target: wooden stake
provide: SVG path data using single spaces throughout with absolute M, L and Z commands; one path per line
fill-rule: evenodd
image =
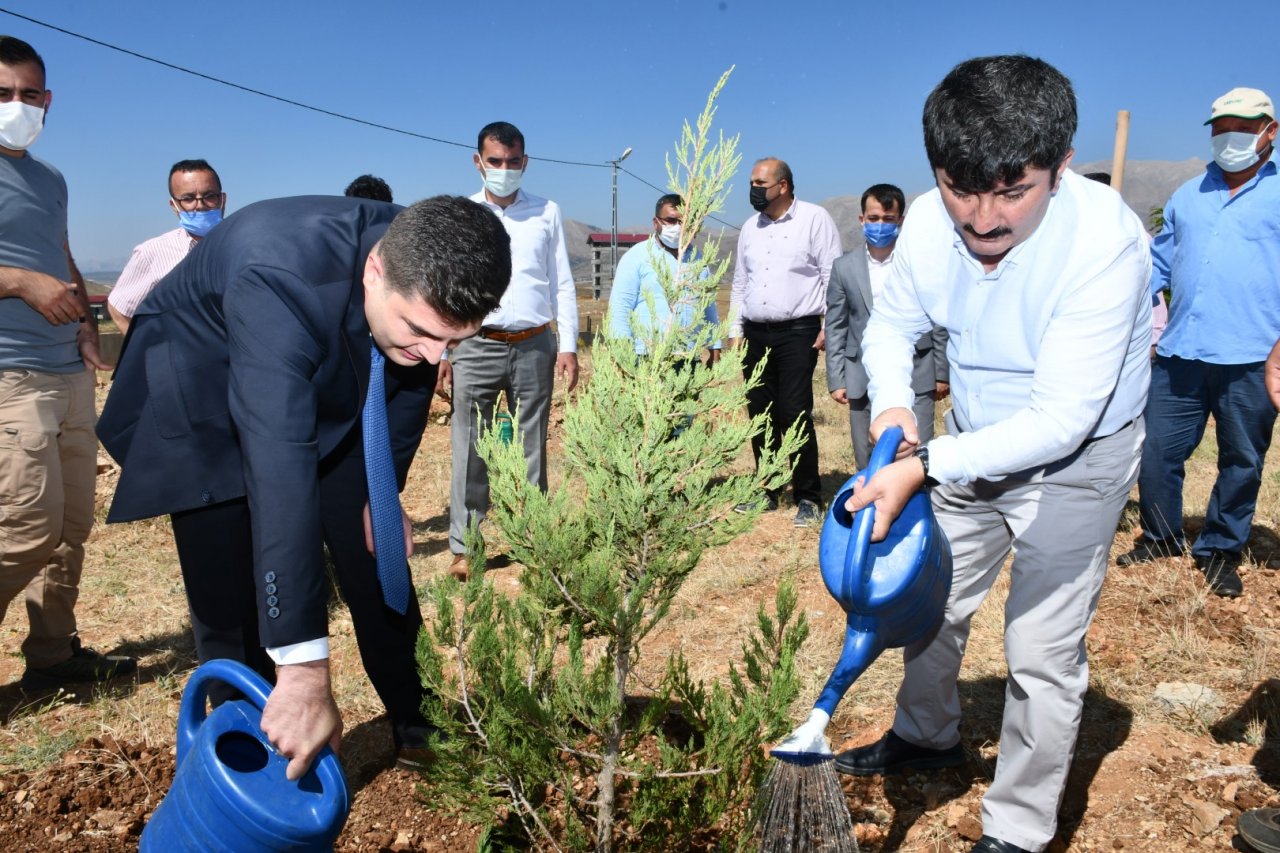
M 1126 156 L 1130 114 L 1128 110 L 1119 110 L 1117 114 L 1117 121 L 1110 186 L 1118 192 L 1122 190 Z

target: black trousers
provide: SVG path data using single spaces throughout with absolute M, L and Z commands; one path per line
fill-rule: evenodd
M 323 534 L 333 562 L 338 587 L 350 611 L 363 665 L 391 720 L 397 744 L 412 740 L 425 724 L 420 707 L 424 696 L 414 657 L 416 639 L 423 623 L 416 596 L 410 596 L 407 612 L 402 616 L 384 605 L 374 557 L 365 549 L 362 516 L 367 490 L 358 433 L 327 459 L 320 472 L 320 502 Z M 258 593 L 256 589 L 249 507 L 246 498 L 172 515 L 173 529 L 185 584 L 199 661 L 224 657 L 243 662 L 274 683 L 275 667 L 258 640 Z M 235 695 L 234 691 L 212 691 L 210 696 L 217 703 Z
M 813 345 L 821 330 L 821 317 L 813 316 L 778 322 L 743 321 L 745 347 L 744 376 L 750 376 L 767 351 L 768 357 L 761 384 L 748 393 L 747 406 L 751 417 L 769 411 L 772 434 L 769 450 L 777 450 L 782 434 L 799 420 L 805 441 L 796 457 L 792 485 L 795 501 L 806 500 L 822 504 L 817 441 L 812 416 L 814 403 L 812 383 L 819 352 Z M 764 435 L 753 438 L 752 449 L 757 462 L 765 445 Z

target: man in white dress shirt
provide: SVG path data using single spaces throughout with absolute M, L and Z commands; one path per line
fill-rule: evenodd
M 470 198 L 485 205 L 499 217 L 511 238 L 512 279 L 499 308 L 486 318 L 478 335 L 458 345 L 441 365 L 441 384 L 452 381 L 452 467 L 449 544 L 454 557 L 448 571 L 463 580 L 468 574 L 464 540 L 469 523 L 482 519 L 490 504 L 487 468 L 474 449 L 478 434 L 491 423 L 499 392 L 505 392 L 508 407 L 517 409 L 529 479 L 545 491 L 547 482 L 545 454 L 554 377 L 559 375 L 570 392 L 578 382 L 577 341 L 578 313 L 560 209 L 556 203 L 520 189 L 528 161 L 523 134 L 509 122 L 493 122 L 480 130 L 474 162 L 485 186 Z
M 971 620 L 1011 552 L 1015 554 L 1005 612 L 1006 694 L 997 771 L 982 803 L 983 834 L 974 851 L 1041 851 L 1052 841 L 1089 681 L 1084 637 L 1096 608 L 1118 519 L 1136 478 L 1144 430 L 1142 415 L 1150 372 L 1151 306 L 1146 286 L 1152 266 L 1144 227 L 1115 192 L 1068 171 L 1077 116 L 1071 83 L 1050 65 L 1027 56 L 999 56 L 969 60 L 955 67 L 929 96 L 924 111 L 924 137 L 937 187 L 915 202 L 896 246 L 891 284 L 875 305 L 863 342 L 873 408 L 872 439 L 894 424 L 905 430 L 896 460 L 854 491 L 849 510 L 876 503 L 874 540 L 883 537 L 911 494 L 932 481 L 932 506 L 953 550 L 954 570 L 949 600 L 939 630 L 904 650 L 905 669 L 892 728 L 879 742 L 839 755 L 836 768 L 858 776 L 963 764 L 957 680 Z M 920 446 L 912 408 L 911 369 L 914 344 L 934 323 L 948 329 L 952 407 L 947 434 Z
M 162 278 L 169 273 L 224 216 L 226 200 L 218 174 L 204 159 L 178 161 L 172 166 L 168 177 L 169 207 L 180 222 L 180 227 L 143 242 L 137 246 L 108 297 L 108 310 L 121 333 L 126 333 L 138 306 Z

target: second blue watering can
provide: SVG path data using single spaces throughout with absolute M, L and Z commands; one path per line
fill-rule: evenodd
M 186 685 L 179 713 L 177 740 L 177 772 L 167 795 L 146 826 L 140 840 L 141 853 L 177 853 L 181 851 L 223 851 L 241 853 L 256 851 L 330 851 L 349 813 L 349 794 L 338 758 L 327 746 L 302 778 L 291 782 L 284 776 L 288 761 L 271 747 L 261 729 L 261 715 L 271 689 L 267 681 L 247 667 L 231 660 L 212 660 L 199 667 Z M 247 698 L 224 702 L 206 716 L 205 707 L 208 690 L 217 681 L 239 690 Z

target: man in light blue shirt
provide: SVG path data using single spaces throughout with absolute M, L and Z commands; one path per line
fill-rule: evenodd
M 963 765 L 957 682 L 972 617 L 1013 553 L 1005 615 L 1007 686 L 995 776 L 982 801 L 982 831 L 974 853 L 1041 851 L 1053 840 L 1089 680 L 1085 636 L 1099 598 L 1116 526 L 1138 472 L 1150 359 L 1149 247 L 1143 224 L 1114 191 L 1069 171 L 1077 113 L 1071 83 L 1048 63 L 1025 56 L 994 56 L 962 62 L 933 90 L 925 105 L 925 143 L 938 187 L 915 201 L 896 245 L 889 283 L 875 304 L 862 341 L 872 406 L 872 440 L 894 425 L 904 429 L 897 460 L 854 489 L 845 507 L 853 512 L 875 502 L 874 540 L 882 539 L 910 496 L 932 480 L 933 512 L 951 547 L 954 565 L 949 598 L 938 630 L 904 649 L 904 675 L 892 728 L 879 742 L 838 755 L 836 769 L 857 776 Z M 914 343 L 934 325 L 945 327 L 953 408 L 947 419 L 948 433 L 922 445 L 912 411 Z
M 609 301 L 608 328 L 611 338 L 633 339 L 636 353 L 644 356 L 648 350 L 647 341 L 660 334 L 673 322 L 687 331 L 691 344 L 704 328 L 719 326 L 718 310 L 714 299 L 698 311 L 700 296 L 695 289 L 682 284 L 682 273 L 694 259 L 693 247 L 687 248 L 682 258 L 680 253 L 683 199 L 677 194 L 666 194 L 659 198 L 655 206 L 652 237 L 628 250 L 619 261 L 615 274 Z M 677 299 L 674 317 L 657 269 L 659 262 L 667 269 L 668 279 L 680 294 Z M 709 344 L 709 363 L 714 363 L 718 358 L 722 342 L 715 340 Z
M 1182 492 L 1185 462 L 1200 442 L 1210 414 L 1214 416 L 1218 447 L 1218 474 L 1192 555 L 1214 594 L 1237 598 L 1244 589 L 1237 571 L 1248 541 L 1265 458 L 1276 416 L 1264 389 L 1264 362 L 1280 331 L 1280 178 L 1272 155 L 1277 129 L 1271 98 L 1257 89 L 1234 89 L 1214 102 L 1209 121 L 1214 158 L 1203 175 L 1180 186 L 1164 208 L 1165 225 L 1153 244 L 1152 292 L 1171 289 L 1168 325 L 1158 344 L 1146 414 L 1148 428 L 1139 481 L 1142 538 L 1134 549 L 1117 560 L 1123 566 L 1183 553 L 1184 545 Z

